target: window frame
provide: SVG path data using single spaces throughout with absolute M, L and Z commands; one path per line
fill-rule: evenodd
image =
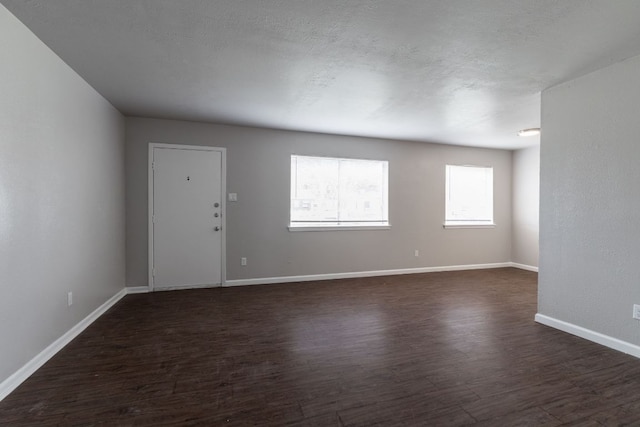
M 293 162 L 294 157 L 341 161 L 368 162 L 375 162 L 384 164 L 383 191 L 383 215 L 387 218 L 379 221 L 359 220 L 318 221 L 310 221 L 292 220 L 293 185 L 294 175 L 293 167 L 290 171 L 289 212 L 289 218 L 288 231 L 351 231 L 374 230 L 387 230 L 391 228 L 389 220 L 389 160 L 354 158 L 309 155 L 291 154 L 290 161 Z
M 445 207 L 443 227 L 446 229 L 461 229 L 465 228 L 470 229 L 474 229 L 495 228 L 495 188 L 493 176 L 493 166 L 474 165 L 446 164 L 445 167 Z M 450 210 L 449 206 L 450 194 L 450 168 L 461 168 L 464 167 L 470 167 L 491 170 L 491 219 L 463 219 L 457 220 L 453 219 L 449 219 Z

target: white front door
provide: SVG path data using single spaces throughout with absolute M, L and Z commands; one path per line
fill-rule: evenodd
M 150 246 L 150 288 L 154 290 L 215 286 L 221 285 L 223 278 L 223 244 L 224 240 L 223 219 L 224 149 L 151 143 L 150 148 Z

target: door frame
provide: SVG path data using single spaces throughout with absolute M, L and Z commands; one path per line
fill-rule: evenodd
M 154 292 L 154 258 L 153 254 L 154 234 L 153 220 L 154 202 L 154 162 L 153 155 L 156 148 L 180 150 L 209 151 L 216 151 L 221 153 L 221 178 L 220 182 L 221 188 L 221 253 L 220 262 L 221 284 L 214 286 L 209 285 L 199 286 L 193 286 L 190 288 L 212 287 L 225 286 L 226 280 L 226 195 L 226 148 L 222 147 L 218 147 L 164 143 L 149 142 L 148 159 L 148 287 L 150 292 Z M 162 288 L 162 290 L 170 290 L 170 288 Z M 183 286 L 178 289 L 188 289 Z

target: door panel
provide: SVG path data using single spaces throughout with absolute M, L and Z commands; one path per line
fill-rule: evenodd
M 222 266 L 222 155 L 220 151 L 166 148 L 154 147 L 152 152 L 153 158 L 153 211 L 152 215 L 153 227 L 153 254 L 152 285 L 155 289 L 220 285 L 222 280 L 221 270 Z

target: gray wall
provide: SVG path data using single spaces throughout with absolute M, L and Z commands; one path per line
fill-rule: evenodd
M 640 303 L 640 121 L 637 116 L 640 105 L 640 56 L 546 90 L 542 96 L 541 181 L 539 308 L 541 314 L 586 328 L 636 345 L 640 344 L 640 323 L 632 318 L 632 303 Z
M 124 118 L 5 9 L 0 5 L 0 134 L 0 383 L 124 287 Z M 67 307 L 67 291 L 73 291 L 75 301 L 73 307 Z
M 512 262 L 533 267 L 538 267 L 539 245 L 538 239 L 539 233 L 539 189 L 540 167 L 540 146 L 535 146 L 513 152 L 513 197 L 512 201 L 513 205 L 512 254 Z
M 127 180 L 127 286 L 147 286 L 147 169 L 148 143 L 153 142 L 227 147 L 227 191 L 238 193 L 238 202 L 227 204 L 227 279 L 260 278 L 455 265 L 507 262 L 511 260 L 511 151 L 456 147 L 440 145 L 217 125 L 191 122 L 135 118 L 127 118 L 126 166 Z M 373 231 L 288 232 L 291 154 L 382 159 L 390 161 L 390 213 L 391 231 Z M 444 171 L 446 163 L 490 165 L 494 167 L 496 229 L 445 230 L 442 226 L 444 213 Z M 248 258 L 248 265 L 241 268 L 239 259 L 244 256 Z M 413 255 L 416 248 L 421 252 L 418 258 Z

